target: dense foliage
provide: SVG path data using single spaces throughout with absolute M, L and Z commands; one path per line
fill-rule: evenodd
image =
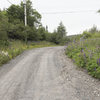
M 96 27 L 91 28 L 88 32 L 88 30 L 83 32 L 83 33 L 80 37 L 80 41 L 78 36 L 78 40 L 79 41 L 75 40 L 69 44 L 66 50 L 66 54 L 71 58 L 72 58 L 75 63 L 80 67 L 85 68 L 88 72 L 89 74 L 96 78 L 99 78 L 100 80 L 100 31 L 98 31 Z
M 28 24 L 25 28 L 24 21 L 24 5 L 22 1 L 20 5 L 11 5 L 8 9 L 1 11 L 0 12 L 0 41 L 2 40 L 3 42 L 1 43 L 5 42 L 9 42 L 6 40 L 11 39 L 20 40 L 28 42 L 26 41 L 46 41 L 53 42 L 57 44 L 64 43 L 65 39 L 67 43 L 66 31 L 65 27 L 62 23 L 62 21 L 59 25 L 56 31 L 56 32 L 51 33 L 49 31 L 48 33 L 48 29 L 47 25 L 46 28 L 42 26 L 41 20 L 41 16 L 36 10 L 32 8 L 32 2 L 29 0 L 27 0 L 26 7 L 27 5 L 27 24 Z

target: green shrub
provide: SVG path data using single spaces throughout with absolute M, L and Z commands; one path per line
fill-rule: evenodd
M 100 66 L 99 66 L 96 71 L 95 77 L 100 79 Z
M 4 64 L 10 60 L 9 56 L 1 55 L 0 53 L 0 65 Z

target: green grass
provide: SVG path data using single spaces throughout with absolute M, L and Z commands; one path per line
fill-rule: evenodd
M 53 46 L 57 46 L 55 44 L 48 42 L 44 41 L 40 42 L 31 42 L 26 44 L 25 42 L 19 41 L 9 41 L 9 45 L 8 46 L 0 45 L 0 66 L 3 64 L 7 63 L 7 62 L 20 54 L 24 51 L 28 49 L 37 48 L 46 47 Z
M 85 68 L 88 72 L 89 74 L 96 78 L 100 79 L 100 38 L 95 38 L 99 35 L 96 34 L 94 39 L 92 36 L 92 38 L 80 41 L 77 42 L 77 41 L 74 42 L 69 44 L 66 50 L 66 54 L 68 55 L 69 58 L 70 56 L 71 60 L 72 58 L 75 63 L 76 64 L 80 67 Z

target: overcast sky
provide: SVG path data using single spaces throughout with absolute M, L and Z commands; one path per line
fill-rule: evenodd
M 96 13 L 96 11 L 100 9 L 100 0 L 31 0 L 33 3 L 33 8 L 35 8 L 38 12 L 42 14 L 42 22 L 44 26 L 48 25 L 49 29 L 50 32 L 51 30 L 51 33 L 54 29 L 58 28 L 57 27 L 61 20 L 66 27 L 68 34 L 69 35 L 78 34 L 82 32 L 83 30 L 91 28 L 94 24 L 95 25 L 100 29 L 100 14 Z M 0 7 L 1 9 L 9 7 L 11 4 L 7 2 L 7 0 L 0 0 Z M 22 1 L 20 0 L 8 0 L 11 2 L 14 4 L 18 4 Z M 61 13 L 63 12 L 74 12 L 72 13 Z M 51 12 L 62 12 L 60 13 L 53 13 Z M 47 14 L 48 13 L 50 14 Z

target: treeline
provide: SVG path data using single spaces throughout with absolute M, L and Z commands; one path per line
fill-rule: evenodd
M 29 0 L 27 0 L 26 7 L 27 5 L 27 22 L 28 20 L 27 24 L 29 25 L 25 26 L 24 23 L 24 5 L 22 1 L 20 5 L 11 5 L 8 9 L 4 10 L 0 10 L 0 41 L 6 41 L 6 42 L 10 39 L 20 40 L 28 42 L 26 41 L 46 41 L 53 42 L 57 44 L 64 43 L 66 43 L 68 40 L 66 36 L 66 30 L 65 26 L 61 22 L 56 30 L 52 33 L 48 32 L 48 27 L 43 27 L 43 26 L 41 22 L 41 18 L 42 18 L 40 14 L 34 9 L 32 7 L 32 2 Z
M 100 31 L 97 27 L 97 26 L 94 25 L 93 27 L 88 30 L 86 30 L 82 33 L 82 37 L 85 39 L 92 38 L 100 38 Z
M 82 32 L 82 34 L 69 36 L 68 37 L 70 41 L 71 42 L 78 41 L 84 39 L 89 39 L 100 38 L 100 31 L 97 27 L 97 26 L 94 25 L 93 27 L 89 29 Z

